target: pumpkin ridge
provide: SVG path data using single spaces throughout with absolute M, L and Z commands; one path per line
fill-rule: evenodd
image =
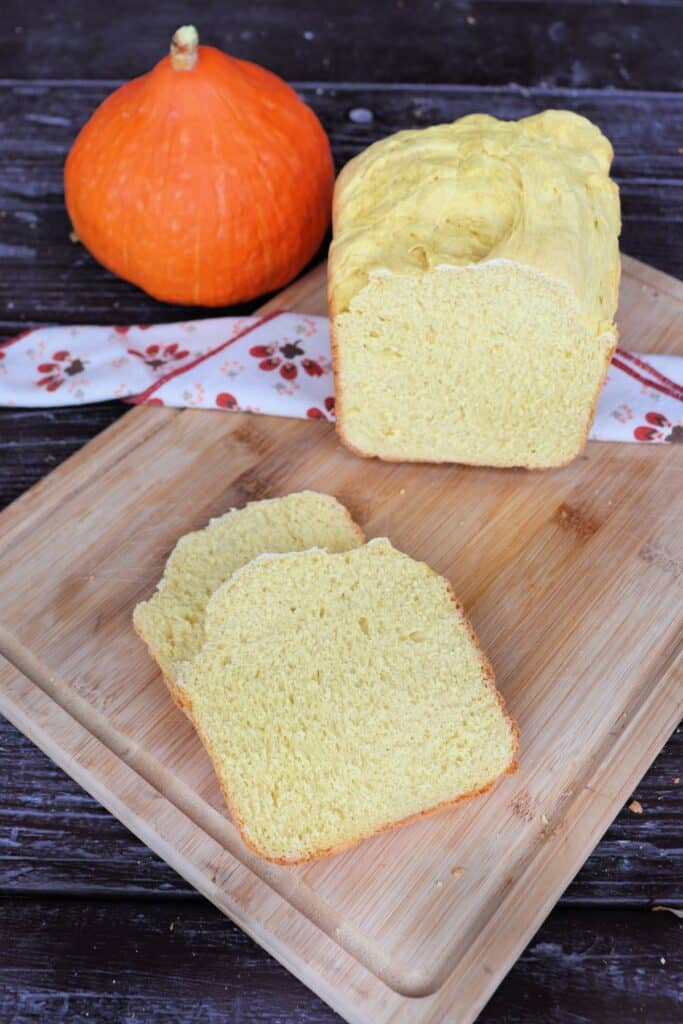
M 72 226 L 86 248 L 108 269 L 139 286 L 161 301 L 218 306 L 244 301 L 287 284 L 307 263 L 322 243 L 330 215 L 334 171 L 328 141 L 319 120 L 286 82 L 254 63 L 233 58 L 212 47 L 198 46 L 196 63 L 187 73 L 174 69 L 170 56 L 163 57 L 151 70 L 120 87 L 100 105 L 78 135 L 65 165 L 65 195 Z
M 261 251 L 267 263 L 265 277 L 270 279 L 273 273 L 273 261 L 272 256 L 265 242 L 268 236 L 268 226 L 263 216 L 260 203 L 254 189 L 254 175 L 248 175 L 247 180 L 252 199 L 252 206 L 257 224 Z M 275 197 L 268 176 L 264 172 L 261 150 L 256 149 L 255 154 L 256 159 L 253 161 L 252 170 L 261 177 L 265 187 L 269 192 L 273 200 L 273 210 L 277 211 L 277 206 L 274 201 Z M 227 97 L 222 96 L 216 92 L 218 101 L 228 105 Z M 276 283 L 273 288 L 279 287 Z
M 273 200 L 273 217 L 270 221 L 271 226 L 277 224 L 279 234 L 284 242 L 291 247 L 294 241 L 289 232 L 289 225 L 280 215 L 280 205 L 275 202 L 275 194 L 264 163 L 262 151 L 259 149 L 254 152 L 254 158 L 250 164 L 251 171 L 259 175 Z M 286 146 L 291 154 L 292 163 L 298 171 L 305 169 L 297 148 L 292 145 L 290 136 L 287 132 L 280 130 L 278 125 L 278 138 Z M 226 106 L 230 112 L 234 113 L 234 107 L 227 97 L 218 92 L 214 82 L 209 82 L 209 87 L 214 91 L 219 102 Z M 328 221 L 326 221 L 320 229 L 317 243 L 305 260 L 304 265 L 314 254 L 323 239 Z M 303 103 L 287 83 L 282 83 L 307 115 L 312 113 L 307 105 Z M 260 204 L 255 201 L 254 206 L 260 227 L 264 229 L 267 238 L 267 226 L 262 216 Z M 249 62 L 230 58 L 233 64 L 250 66 L 260 73 L 264 70 Z M 291 278 L 287 277 L 272 283 L 268 290 L 284 285 Z M 253 174 L 247 177 L 253 197 Z M 308 201 L 315 202 L 318 197 L 311 194 Z M 301 205 L 306 208 L 307 204 L 305 200 Z M 332 176 L 330 176 L 330 189 L 332 186 Z M 296 192 L 300 193 L 301 189 L 297 187 Z M 244 123 L 240 115 L 239 122 Z M 315 125 L 322 132 L 321 126 Z M 265 73 L 271 78 L 270 72 Z M 249 88 L 253 87 L 250 81 Z M 250 133 L 248 128 L 246 134 Z

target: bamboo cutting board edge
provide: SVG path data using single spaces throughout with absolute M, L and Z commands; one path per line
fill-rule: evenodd
M 324 975 L 324 965 L 318 965 L 311 980 L 310 970 L 292 964 L 286 950 L 276 950 L 272 936 L 255 934 L 238 909 L 228 909 L 206 892 L 204 885 L 197 886 L 211 899 L 323 997 L 353 1021 L 425 1021 L 441 1021 L 437 1007 L 448 999 L 449 1012 L 454 1009 L 453 997 L 460 1005 L 462 1020 L 471 1020 L 474 1005 L 481 1006 L 559 895 L 556 878 L 555 885 L 549 887 L 550 894 L 541 907 L 537 898 L 532 922 L 528 910 L 523 912 L 513 939 L 509 940 L 505 954 L 499 943 L 500 962 L 484 971 L 476 964 L 467 966 L 467 957 L 456 957 L 457 965 L 447 956 L 428 977 L 423 971 L 410 972 L 406 967 L 389 962 L 367 945 L 357 948 L 359 938 L 348 933 L 339 935 L 342 944 L 359 954 L 366 965 L 353 961 L 343 969 L 356 977 L 365 994 L 363 1004 L 369 1013 L 372 1002 L 374 1016 L 358 1015 L 358 1000 L 348 1001 L 330 990 Z M 551 877 L 559 862 L 563 861 L 563 887 L 567 884 L 613 816 L 622 798 L 655 756 L 659 747 L 678 720 L 680 709 L 677 700 L 676 665 L 671 654 L 669 671 L 660 659 L 659 667 L 641 687 L 633 708 L 636 717 L 629 720 L 629 727 L 622 736 L 615 736 L 607 757 L 587 771 L 584 788 L 572 807 L 563 808 L 564 827 L 572 819 L 583 828 L 583 839 L 576 850 L 570 843 L 566 850 L 560 845 L 544 869 L 540 853 L 557 846 L 554 835 L 545 835 L 543 843 L 535 843 L 529 856 L 528 870 L 517 877 L 513 890 L 523 892 L 530 870 L 538 882 L 538 873 L 549 870 Z M 73 495 L 83 464 L 87 470 L 94 457 L 98 459 L 98 475 L 128 456 L 137 445 L 143 445 L 178 416 L 186 416 L 182 410 L 150 410 L 140 407 L 129 413 L 64 464 L 0 515 L 0 527 L 7 526 L 0 541 L 0 551 L 26 540 L 26 532 L 35 529 L 35 518 L 45 523 L 66 493 Z M 49 671 L 7 633 L 0 637 L 0 646 L 32 682 L 33 701 L 51 701 Z M 683 300 L 683 284 L 625 257 L 625 271 L 637 282 L 649 298 L 661 295 L 677 301 Z M 619 761 L 614 752 L 628 746 L 644 731 L 647 741 L 638 745 L 637 772 L 632 766 L 625 783 L 623 771 L 616 791 L 609 779 L 600 782 L 603 766 Z M 309 296 L 320 297 L 324 268 L 319 268 L 267 305 L 267 308 L 285 307 L 291 297 L 296 303 L 305 303 Z M 397 996 L 372 977 L 364 978 L 368 968 L 381 975 L 397 989 L 416 993 L 431 990 L 440 983 L 444 986 L 434 995 L 418 1001 Z M 5 692 L 0 692 L 0 700 L 10 719 L 28 721 L 23 704 L 12 705 Z M 59 751 L 47 737 L 47 731 L 39 743 L 60 765 Z M 157 790 L 159 803 L 166 803 L 177 814 L 183 815 L 182 809 L 164 795 L 164 783 Z M 138 834 L 139 830 L 127 820 L 133 812 L 130 807 L 120 814 L 120 810 L 109 808 Z M 175 867 L 173 849 L 158 839 L 165 851 L 160 853 Z M 196 874 L 191 868 L 179 869 L 193 885 L 197 885 Z M 77 753 L 72 752 L 63 764 L 68 772 L 76 763 Z M 158 840 L 147 829 L 141 828 L 150 838 L 141 837 L 156 849 Z M 297 902 L 296 894 L 290 894 L 288 914 L 299 914 L 291 905 Z M 308 430 L 330 431 L 324 424 L 306 424 Z M 384 995 L 378 1005 L 369 995 L 375 988 Z M 335 956 L 345 962 L 351 957 L 337 946 Z M 129 771 L 124 744 L 118 759 Z M 411 1007 L 408 1017 L 403 1017 L 403 1004 Z M 329 934 L 335 934 L 328 921 L 323 923 Z M 507 922 L 515 917 L 514 900 Z M 193 412 L 193 416 L 210 416 L 219 414 Z M 239 871 L 248 871 L 242 856 Z M 467 1002 L 460 1003 L 466 991 L 470 994 Z M 321 940 L 319 931 L 317 942 L 331 943 L 332 939 Z M 587 833 L 592 811 L 595 820 Z M 231 893 L 226 888 L 222 904 Z M 315 940 L 310 950 L 310 958 L 315 952 Z M 268 882 L 258 881 L 256 885 L 262 888 Z M 581 810 L 581 802 L 586 802 L 589 808 Z M 210 831 L 203 834 L 212 842 Z M 308 920 L 305 927 L 316 929 Z M 653 452 L 651 458 L 657 458 L 659 453 Z M 380 1003 L 383 1015 L 378 1016 Z M 254 867 L 259 871 L 262 861 Z M 202 828 L 195 822 L 193 829 Z M 87 477 L 83 487 L 91 480 Z
M 176 779 L 135 746 L 82 698 L 70 692 L 69 687 L 54 674 L 50 675 L 43 665 L 0 627 L 0 647 L 13 665 L 71 719 L 74 724 L 137 775 L 141 781 L 170 803 L 194 826 L 228 852 L 285 900 L 292 908 L 305 916 L 392 989 L 408 996 L 431 995 L 440 987 L 458 959 L 457 949 L 429 972 L 388 960 L 380 950 L 345 926 L 343 940 L 339 934 L 340 921 L 328 905 L 308 899 L 305 891 L 296 886 L 282 885 L 282 872 L 273 870 L 269 863 L 255 856 L 239 842 L 234 829 L 225 817 L 194 798 L 181 781 Z M 526 853 L 527 866 L 535 867 L 544 844 L 540 841 Z M 563 821 L 569 819 L 570 808 L 562 808 Z M 138 827 L 135 832 L 148 843 L 148 833 L 141 835 Z M 61 763 L 54 755 L 55 747 L 50 744 L 54 759 Z M 111 798 L 104 803 L 109 809 Z M 80 774 L 76 780 L 83 784 Z
M 172 806 L 192 824 L 270 888 L 294 910 L 302 915 L 395 991 L 415 995 L 435 987 L 436 979 L 411 970 L 410 966 L 394 963 L 368 939 L 337 917 L 333 909 L 318 900 L 312 899 L 306 887 L 300 885 L 293 876 L 256 855 L 241 842 L 236 830 L 224 813 L 219 813 L 197 798 L 182 781 L 171 776 L 138 746 L 134 745 L 114 727 L 109 727 L 104 716 L 91 708 L 83 698 L 69 693 L 69 687 L 54 674 L 50 674 L 30 652 L 22 648 L 0 625 L 0 655 L 16 668 L 81 730 L 117 759 Z M 8 706 L 0 693 L 0 710 Z M 52 757 L 56 748 L 51 745 Z
M 672 660 L 611 752 L 610 762 L 596 765 L 596 772 L 585 783 L 574 806 L 574 823 L 567 817 L 557 832 L 549 822 L 550 839 L 539 875 L 537 861 L 530 865 L 526 880 L 519 878 L 516 887 L 521 890 L 505 923 L 506 955 L 494 966 L 489 963 L 491 957 L 474 949 L 466 972 L 448 980 L 429 998 L 414 999 L 391 990 L 350 954 L 337 947 L 330 972 L 328 943 L 335 944 L 308 919 L 298 921 L 299 940 L 294 949 L 289 916 L 279 930 L 258 918 L 257 901 L 247 907 L 231 897 L 231 887 L 223 883 L 245 868 L 239 861 L 221 874 L 220 882 L 179 848 L 178 834 L 188 829 L 187 817 L 118 756 L 86 730 L 27 675 L 21 675 L 0 658 L 0 712 L 163 859 L 262 946 L 352 1024 L 432 1024 L 449 1019 L 442 1014 L 457 1012 L 459 1024 L 471 1024 L 561 895 L 549 884 L 546 898 L 529 916 L 525 904 L 530 888 L 537 889 L 547 874 L 555 881 L 559 860 L 569 860 L 562 873 L 567 885 L 589 853 L 584 842 L 565 849 L 554 838 L 563 839 L 580 820 L 585 832 L 591 812 L 589 848 L 599 841 L 605 826 L 605 811 L 611 819 L 656 756 L 662 743 L 681 720 L 681 657 Z M 152 790 L 151 801 L 156 817 L 167 804 L 176 830 L 172 841 L 117 795 L 121 772 L 133 776 L 137 801 L 141 790 Z M 630 770 L 614 788 L 613 765 L 622 762 L 624 749 L 636 742 L 643 732 L 649 739 L 638 745 L 639 757 L 631 760 Z M 54 741 L 55 718 L 64 719 L 62 744 Z M 335 985 L 334 977 L 342 967 L 346 976 L 343 986 Z M 83 750 L 95 746 L 95 754 L 90 750 L 87 764 L 82 766 Z M 359 990 L 363 993 L 360 999 L 348 994 Z M 212 837 L 204 833 L 202 842 L 213 842 Z M 50 724 L 38 727 L 38 717 Z M 300 916 L 292 906 L 287 914 Z M 190 821 L 190 832 L 199 828 Z M 96 754 L 97 772 L 91 761 Z M 484 934 L 482 944 L 489 944 Z
M 214 856 L 228 862 L 220 869 L 207 870 L 206 855 L 196 856 L 198 826 L 193 822 L 104 744 L 84 728 L 37 684 L 0 655 L 0 713 L 134 834 L 280 963 L 352 1024 L 368 1024 L 376 1019 L 365 1016 L 360 1006 L 347 1000 L 343 990 L 338 990 L 324 973 L 337 973 L 342 959 L 347 973 L 359 975 L 357 984 L 369 989 L 375 984 L 384 1000 L 395 995 L 349 954 L 342 950 L 312 922 L 288 904 L 287 918 L 277 925 L 270 921 L 268 912 L 259 913 L 260 891 L 268 884 L 260 881 L 254 898 L 248 903 L 232 896 L 232 887 L 227 884 L 240 871 L 249 871 L 205 833 L 201 833 L 201 844 L 214 844 Z M 136 797 L 149 811 L 149 818 L 134 810 L 116 791 L 125 785 L 136 787 Z M 168 812 L 165 830 L 150 824 L 150 819 L 161 816 L 161 812 Z M 296 939 L 292 938 L 292 916 L 296 916 Z M 93 758 L 98 760 L 98 772 L 92 769 Z M 329 961 L 336 961 L 336 969 L 330 972 Z M 193 833 L 193 842 L 187 842 L 187 831 Z M 61 743 L 55 741 L 55 731 L 60 734 Z

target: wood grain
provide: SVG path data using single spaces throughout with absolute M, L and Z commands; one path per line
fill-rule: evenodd
M 122 901 L 40 901 L 4 900 L 0 905 L 0 926 L 14 937 L 0 961 L 0 1019 L 28 1024 L 79 1024 L 94 1020 L 99 1024 L 173 1024 L 193 1022 L 204 1024 L 336 1024 L 342 1019 L 271 961 L 266 961 L 256 945 L 208 904 L 172 901 L 159 905 Z M 479 1017 L 478 1024 L 591 1024 L 603 1020 L 645 1021 L 649 1024 L 672 1024 L 677 1020 L 683 964 L 680 923 L 671 914 L 651 913 L 636 927 L 629 913 L 563 909 L 547 921 Z M 247 996 L 241 979 L 251 980 Z
M 0 896 L 35 896 L 156 898 L 160 900 L 197 897 L 190 885 L 104 809 L 14 727 L 0 717 L 0 776 L 4 781 L 0 817 Z M 683 786 L 680 781 L 683 764 L 683 728 L 679 728 L 631 795 L 579 873 L 559 901 L 562 906 L 577 908 L 614 907 L 648 910 L 657 903 L 683 908 L 683 894 L 680 883 L 680 822 L 683 815 Z M 627 807 L 633 798 L 643 806 L 643 814 L 635 814 Z
M 137 408 L 3 514 L 0 546 L 7 596 L 0 604 L 0 647 L 33 683 L 6 670 L 2 705 L 7 715 L 195 884 L 352 1021 L 438 1021 L 446 1011 L 470 1021 L 578 867 L 681 716 L 676 642 L 680 625 L 677 576 L 680 451 L 598 444 L 566 471 L 538 474 L 388 465 L 358 460 L 340 448 L 328 425 L 243 416 Z M 345 500 L 371 536 L 387 533 L 404 549 L 449 575 L 470 612 L 523 734 L 522 771 L 477 804 L 378 838 L 332 860 L 295 869 L 272 868 L 246 852 L 226 819 L 213 775 L 187 723 L 175 712 L 143 651 L 130 641 L 130 606 L 151 587 L 176 536 L 234 503 L 307 486 L 333 491 Z M 683 320 L 683 285 L 627 260 L 621 311 L 624 345 L 634 336 L 645 350 L 671 345 Z M 318 270 L 277 300 L 312 312 L 324 309 L 323 275 Z M 24 568 L 28 561 L 41 581 L 26 616 Z M 437 993 L 415 1003 L 373 981 L 373 973 L 401 993 Z
M 254 0 L 253 4 L 226 4 L 207 1 L 193 14 L 204 42 L 219 46 L 238 57 L 259 61 L 288 79 L 488 84 L 520 82 L 530 85 L 675 90 L 681 87 L 683 20 L 680 4 L 671 0 L 602 0 L 527 0 L 515 3 L 502 0 L 377 0 L 372 5 L 354 0 L 341 4 L 298 0 L 295 15 L 289 0 Z M 14 27 L 0 38 L 0 55 L 4 75 L 21 78 L 40 78 L 47 68 L 54 78 L 96 78 L 131 77 L 147 71 L 166 52 L 171 33 L 188 19 L 188 7 L 179 0 L 167 0 L 162 9 L 130 0 L 120 0 L 114 18 L 105 6 L 77 0 L 68 7 L 68 32 L 59 6 L 6 0 L 3 9 L 7 25 Z
M 0 508 L 4 507 L 20 495 L 122 415 L 130 408 L 119 401 L 88 406 L 77 406 L 49 409 L 0 409 Z

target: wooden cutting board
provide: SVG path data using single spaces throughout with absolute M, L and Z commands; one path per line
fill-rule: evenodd
M 348 1020 L 359 1024 L 471 1022 L 590 852 L 679 720 L 683 695 L 679 644 L 683 577 L 683 448 L 673 445 L 590 444 L 585 455 L 563 470 L 534 472 L 388 464 L 358 459 L 339 445 L 331 425 L 246 415 L 140 407 L 130 412 L 0 515 L 0 653 L 0 710 L 162 857 Z M 283 868 L 262 861 L 243 846 L 224 808 L 209 762 L 186 719 L 172 704 L 157 671 L 131 629 L 131 607 L 151 592 L 176 538 L 235 505 L 306 488 L 335 493 L 371 536 L 388 535 L 397 546 L 449 576 L 495 666 L 499 685 L 521 728 L 520 771 L 482 799 L 364 843 L 343 855 L 301 867 Z M 683 284 L 626 258 L 619 319 L 624 347 L 645 351 L 680 349 L 683 333 Z M 317 314 L 325 311 L 324 268 L 317 269 L 273 303 Z

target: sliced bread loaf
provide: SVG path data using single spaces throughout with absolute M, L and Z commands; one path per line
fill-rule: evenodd
M 148 600 L 136 606 L 133 617 L 135 629 L 146 643 L 152 656 L 160 667 L 173 698 L 180 706 L 184 706 L 183 695 L 176 685 L 178 667 L 198 653 L 204 640 L 204 622 L 206 603 L 215 590 L 231 576 L 234 571 L 265 552 L 284 552 L 302 550 L 317 546 L 335 552 L 347 550 L 363 543 L 363 535 L 343 505 L 330 495 L 307 491 L 279 498 L 257 501 L 212 520 L 207 527 L 181 537 L 170 555 L 156 593 Z
M 472 114 L 451 124 L 401 132 L 374 144 L 348 164 L 338 179 L 334 199 L 334 236 L 329 258 L 329 294 L 335 373 L 337 422 L 340 438 L 358 453 L 393 460 L 449 461 L 494 466 L 554 467 L 572 460 L 584 447 L 598 394 L 618 339 L 614 322 L 620 275 L 618 243 L 620 224 L 618 188 L 609 176 L 612 146 L 595 125 L 570 111 L 549 110 L 513 123 Z
M 498 777 L 515 769 L 517 731 L 494 684 L 492 670 L 446 580 L 424 565 L 397 551 L 383 538 L 344 553 L 332 554 L 322 550 L 259 558 L 238 571 L 212 597 L 207 606 L 205 643 L 199 655 L 183 669 L 179 683 L 190 703 L 193 721 L 212 759 L 230 810 L 247 843 L 265 858 L 282 863 L 306 860 L 338 850 L 372 834 L 489 789 Z

